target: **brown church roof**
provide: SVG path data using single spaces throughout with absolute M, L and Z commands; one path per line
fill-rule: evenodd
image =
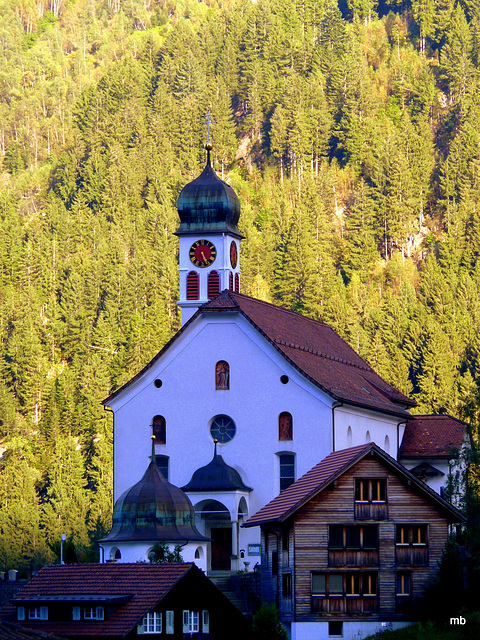
M 285 520 L 349 469 L 357 462 L 370 454 L 377 456 L 397 473 L 406 476 L 408 480 L 424 493 L 428 494 L 438 505 L 449 513 L 450 517 L 454 516 L 453 521 L 463 521 L 464 517 L 460 512 L 444 500 L 432 489 L 419 481 L 407 470 L 374 443 L 370 443 L 334 452 L 329 455 L 245 522 L 243 526 L 249 527 L 272 522 L 281 522 Z
M 171 345 L 175 340 L 199 315 L 229 311 L 241 313 L 293 366 L 334 399 L 404 417 L 408 415 L 406 409 L 416 403 L 384 381 L 329 325 L 306 317 L 294 312 L 242 294 L 225 290 L 209 302 L 204 304 L 190 320 L 143 370 L 122 388 L 123 389 L 136 379 L 156 361 Z M 120 389 L 103 402 L 107 403 L 119 393 Z
M 112 612 L 108 620 L 91 622 L 79 621 L 75 623 L 75 636 L 124 636 L 190 571 L 200 571 L 192 564 L 140 564 L 117 563 L 119 564 L 97 564 L 48 566 L 41 569 L 16 596 L 16 600 L 31 599 L 38 603 L 47 596 L 67 597 L 72 596 L 130 596 L 127 602 Z M 44 621 L 33 623 L 44 631 L 58 635 L 72 635 L 72 622 Z M 1 610 L 2 619 L 12 620 L 16 610 L 12 605 L 8 605 Z
M 408 417 L 405 431 L 399 453 L 399 458 L 406 457 L 455 457 L 460 450 L 465 437 L 466 429 L 465 423 L 448 415 L 417 415 Z

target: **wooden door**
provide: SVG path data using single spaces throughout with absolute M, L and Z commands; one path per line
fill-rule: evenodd
M 231 566 L 232 544 L 232 528 L 212 528 L 210 532 L 210 536 L 212 539 L 212 555 L 211 570 L 230 570 Z

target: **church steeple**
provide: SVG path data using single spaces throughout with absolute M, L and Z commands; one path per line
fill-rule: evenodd
M 180 298 L 178 303 L 182 310 L 182 325 L 194 314 L 198 307 L 225 289 L 240 291 L 239 247 L 242 236 L 237 227 L 240 215 L 240 202 L 233 189 L 218 177 L 212 167 L 210 155 L 212 148 L 209 137 L 205 146 L 207 152 L 206 165 L 200 176 L 185 186 L 179 196 L 177 206 L 181 224 L 175 233 L 180 239 L 179 256 Z

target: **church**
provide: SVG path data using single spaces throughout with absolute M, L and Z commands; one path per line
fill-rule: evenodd
M 114 528 L 101 543 L 101 561 L 133 562 L 146 559 L 158 536 L 152 523 L 163 508 L 165 521 L 172 525 L 163 540 L 181 546 L 184 561 L 193 561 L 208 574 L 253 569 L 261 565 L 261 528 L 241 525 L 333 452 L 372 443 L 440 494 L 449 481 L 452 465 L 469 442 L 464 423 L 448 416 L 412 416 L 409 411 L 416 403 L 383 380 L 329 325 L 241 293 L 241 263 L 240 202 L 233 189 L 216 175 L 210 159 L 211 145 L 206 144 L 207 162 L 202 174 L 183 188 L 178 200 L 179 275 L 182 328 L 138 374 L 104 401 L 104 407 L 114 413 Z M 149 516 L 147 507 L 155 502 L 151 489 L 154 485 L 171 507 L 155 506 Z M 138 495 L 143 495 L 143 514 L 132 516 Z M 175 521 L 175 505 L 181 502 L 182 522 Z M 132 518 L 144 524 L 143 532 L 136 531 Z

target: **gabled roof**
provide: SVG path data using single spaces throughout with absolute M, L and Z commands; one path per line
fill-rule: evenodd
M 334 399 L 370 409 L 377 410 L 407 418 L 407 409 L 416 403 L 385 382 L 329 325 L 303 316 L 297 313 L 245 295 L 226 290 L 200 307 L 197 312 L 147 366 L 129 382 L 105 400 L 106 404 L 153 365 L 160 356 L 168 350 L 175 340 L 201 315 L 230 312 L 240 313 L 280 352 L 285 359 L 312 382 Z
M 457 456 L 462 447 L 466 433 L 467 425 L 463 422 L 448 415 L 415 415 L 408 418 L 399 453 L 399 458 L 414 457 L 440 457 L 452 458 Z
M 63 640 L 63 639 L 41 631 L 37 631 L 23 628 L 20 625 L 8 622 L 0 622 L 0 640 Z
M 398 475 L 403 476 L 413 484 L 427 497 L 434 501 L 442 510 L 447 512 L 448 517 L 454 522 L 465 521 L 464 516 L 429 487 L 420 481 L 411 473 L 375 444 L 370 443 L 334 452 L 328 456 L 261 509 L 242 525 L 246 527 L 256 526 L 263 524 L 284 521 L 321 492 L 358 462 L 368 455 L 375 455 Z
M 132 596 L 129 600 L 113 612 L 108 620 L 91 622 L 75 621 L 74 636 L 124 636 L 181 580 L 190 572 L 202 572 L 191 563 L 173 564 L 111 563 L 113 564 L 97 564 L 48 566 L 41 569 L 38 574 L 31 579 L 12 602 L 40 596 L 78 596 L 85 595 Z M 41 621 L 41 629 L 57 635 L 72 635 L 72 622 Z M 1 610 L 2 619 L 13 619 L 16 610 L 12 605 L 8 605 Z M 25 622 L 22 626 L 36 626 L 40 624 Z

